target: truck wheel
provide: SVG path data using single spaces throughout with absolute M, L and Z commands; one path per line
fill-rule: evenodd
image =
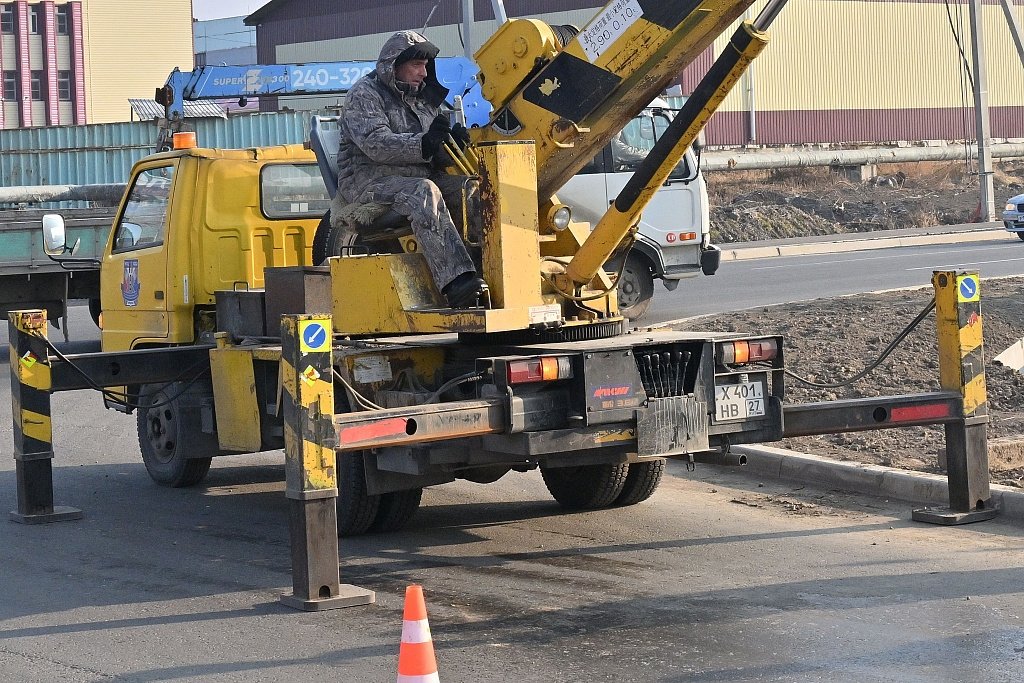
M 137 427 L 141 454 L 150 477 L 158 484 L 175 488 L 192 486 L 203 480 L 210 469 L 212 457 L 187 457 L 199 453 L 217 452 L 216 437 L 202 432 L 198 411 L 186 407 L 186 396 L 190 389 L 183 382 L 175 382 L 167 385 L 144 385 L 140 392 L 140 404 L 149 404 L 155 407 L 137 409 Z
M 381 496 L 377 495 L 372 496 L 367 493 L 363 452 L 336 452 L 338 487 L 337 510 L 338 536 L 352 536 L 365 533 L 374 521 L 377 515 L 381 501 Z
M 570 510 L 581 509 L 595 509 L 607 507 L 615 502 L 623 489 L 629 468 L 628 464 L 618 464 L 596 465 L 556 468 L 548 468 L 542 465 L 540 469 L 546 486 L 553 497 L 562 507 Z
M 401 530 L 412 517 L 420 505 L 422 494 L 422 487 L 409 490 L 386 493 L 381 495 L 379 508 L 370 530 L 378 532 L 389 532 Z
M 654 281 L 652 272 L 644 258 L 634 252 L 629 252 L 617 284 L 617 290 L 619 309 L 622 315 L 632 320 L 637 320 L 643 317 L 651 304 L 654 291 Z
M 665 468 L 665 459 L 660 459 L 630 464 L 628 473 L 622 490 L 615 502 L 616 506 L 626 506 L 633 505 L 648 499 L 655 492 L 661 481 Z
M 315 232 L 312 247 L 312 264 L 315 266 L 322 265 L 328 256 L 327 251 L 327 246 L 330 235 L 330 210 L 328 210 L 319 223 Z

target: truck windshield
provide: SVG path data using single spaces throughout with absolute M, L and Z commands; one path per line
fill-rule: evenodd
M 612 139 L 611 148 L 614 172 L 632 172 L 638 167 L 670 124 L 669 114 L 659 108 L 655 110 L 647 110 L 628 122 L 616 138 Z M 670 178 L 687 178 L 691 175 L 685 155 L 670 174 Z
M 330 198 L 319 168 L 315 163 L 305 164 L 282 164 L 269 164 L 261 170 L 260 186 L 261 204 L 263 214 L 270 219 L 278 219 L 322 217 L 330 207 Z
M 175 166 L 169 165 L 144 170 L 139 173 L 132 185 L 124 211 L 118 223 L 113 252 L 147 248 L 163 243 L 166 228 L 168 203 L 174 174 Z

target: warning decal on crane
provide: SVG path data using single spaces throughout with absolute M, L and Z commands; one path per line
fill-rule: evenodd
M 618 0 L 609 5 L 600 13 L 579 33 L 578 38 L 581 45 L 591 62 L 595 62 L 605 50 L 613 44 L 638 19 L 644 14 L 638 0 Z

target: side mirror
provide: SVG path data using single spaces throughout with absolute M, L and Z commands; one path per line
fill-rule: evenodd
M 45 253 L 50 256 L 59 256 L 67 252 L 65 224 L 63 217 L 59 214 L 45 214 L 42 219 L 43 245 Z

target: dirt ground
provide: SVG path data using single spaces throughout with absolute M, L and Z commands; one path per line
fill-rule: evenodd
M 878 178 L 864 183 L 853 182 L 821 168 L 768 173 L 728 172 L 708 174 L 713 240 L 717 243 L 965 223 L 976 220 L 978 191 L 977 177 L 966 172 L 962 163 L 921 163 L 880 166 Z M 933 292 L 929 289 L 851 297 L 836 305 L 834 300 L 819 300 L 692 320 L 678 328 L 699 326 L 734 331 L 762 330 L 785 335 L 787 368 L 813 382 L 832 383 L 849 378 L 870 363 L 927 304 Z M 990 424 L 992 482 L 1024 487 L 1024 448 L 1004 448 L 1000 444 L 1024 439 L 1024 375 L 993 363 L 992 358 L 1024 335 L 1024 279 L 983 280 L 982 301 Z M 787 378 L 787 403 L 923 392 L 938 389 L 934 314 L 928 315 L 887 360 L 865 378 L 841 389 L 816 389 Z M 785 440 L 780 446 L 840 459 L 938 473 L 938 451 L 945 445 L 942 428 L 909 428 Z M 1024 159 L 999 163 L 994 177 L 997 214 L 1008 197 L 1024 191 Z
M 978 177 L 961 162 L 918 162 L 878 165 L 878 176 L 866 182 L 854 181 L 827 168 L 817 168 L 771 171 L 727 171 L 706 173 L 711 205 L 711 234 L 713 243 L 724 243 L 827 234 L 848 233 L 968 223 L 978 220 Z M 999 214 L 1007 198 L 1024 191 L 1024 159 L 997 162 L 994 175 L 996 209 Z

